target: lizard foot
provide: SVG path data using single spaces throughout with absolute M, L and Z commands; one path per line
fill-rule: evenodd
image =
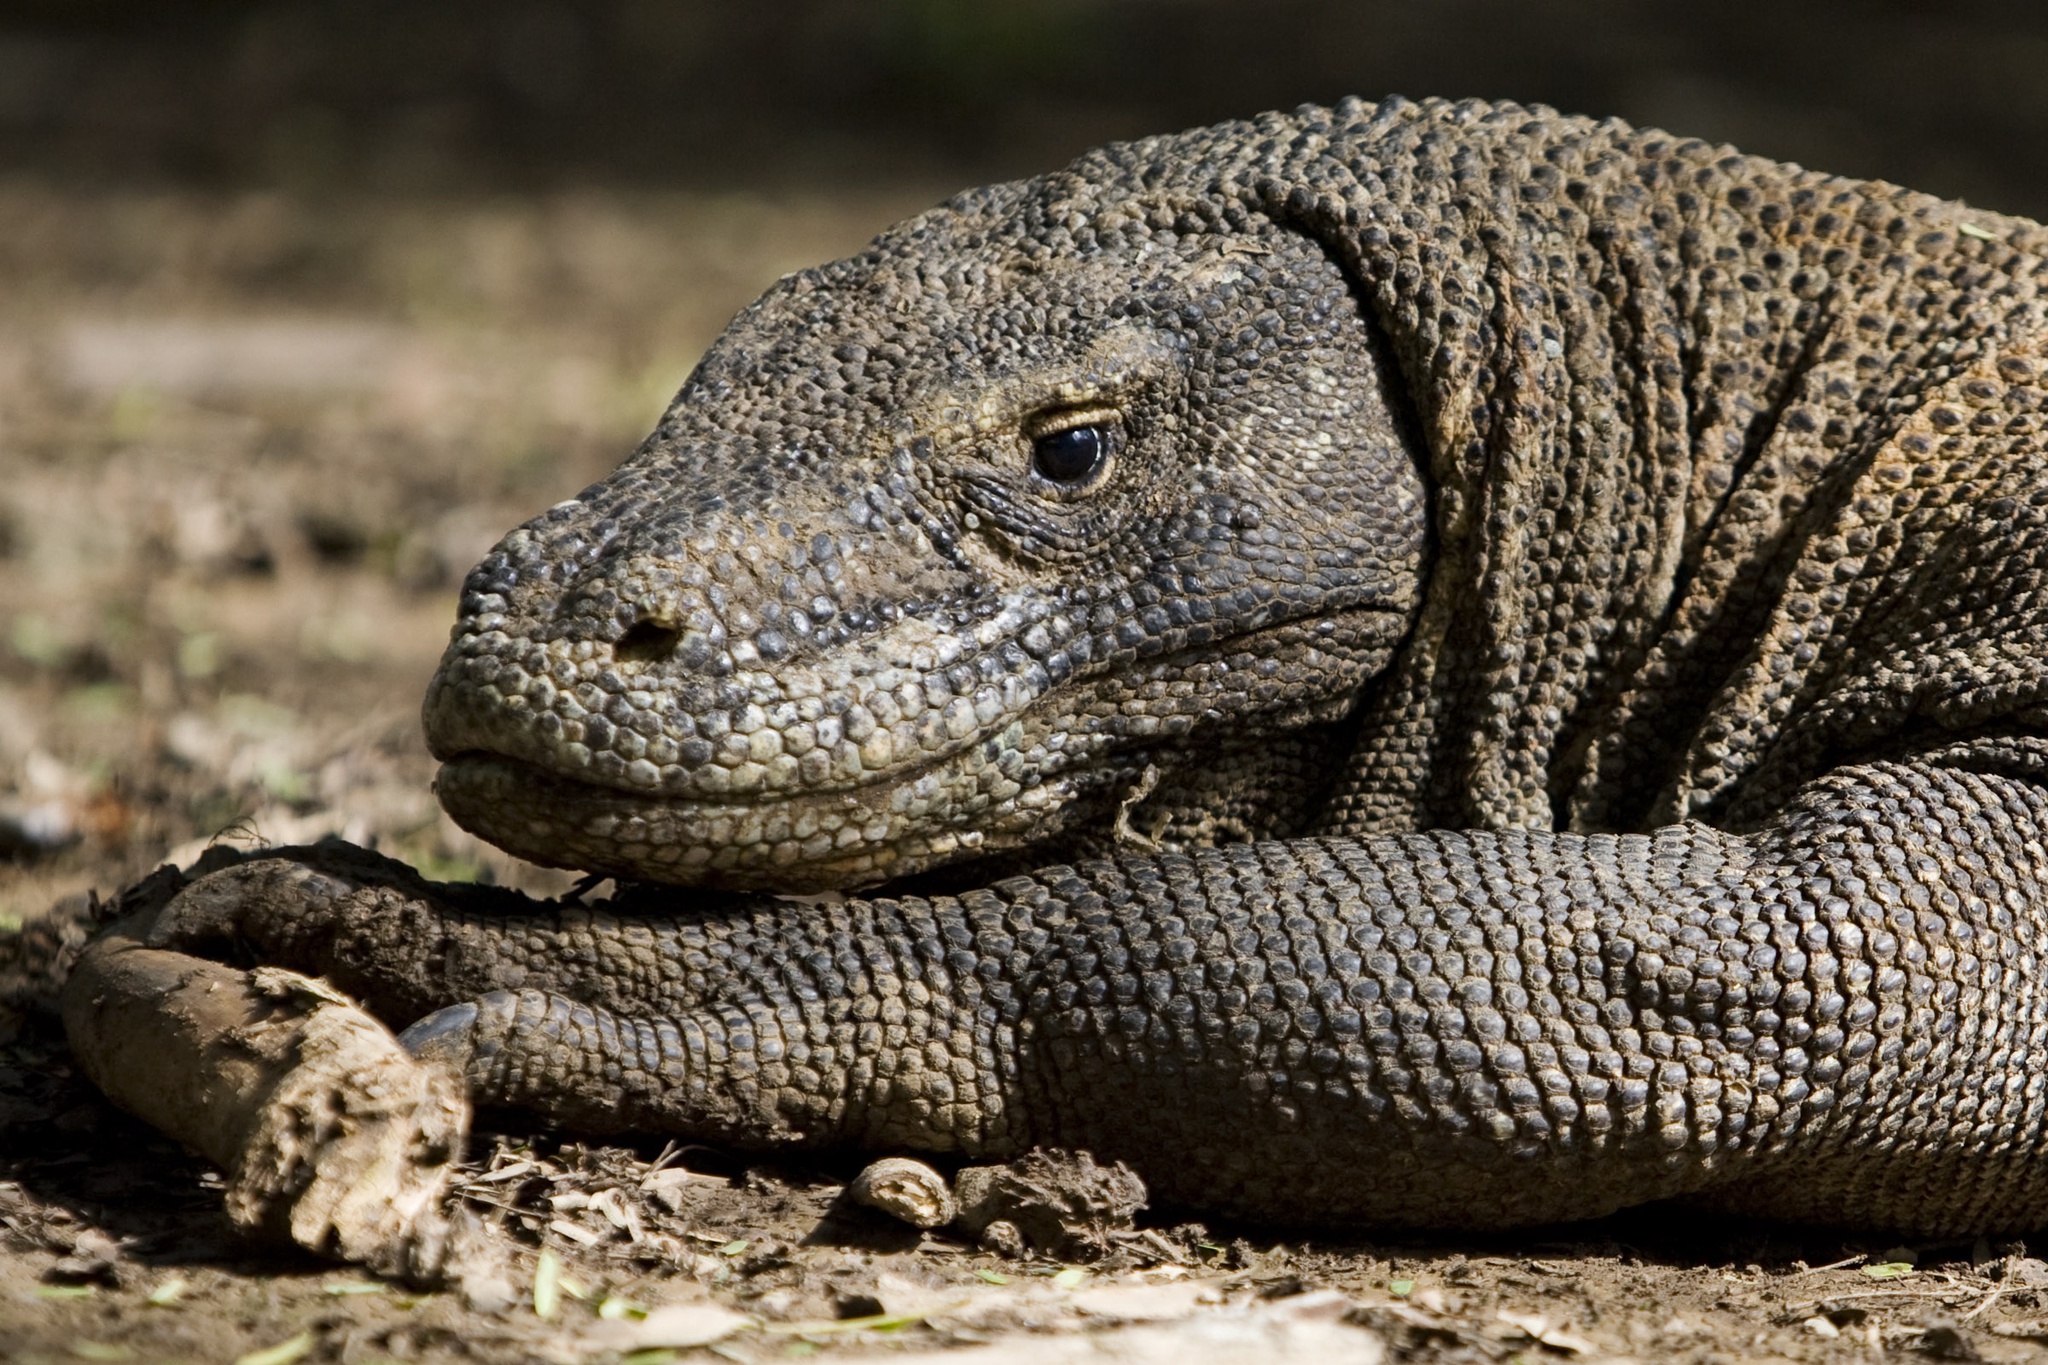
M 402 1031 L 398 1040 L 416 1058 L 460 1075 L 474 1104 L 535 1114 L 550 1126 L 592 1135 L 687 1129 L 701 1119 L 702 1095 L 692 1095 L 691 1077 L 703 1084 L 702 1041 L 692 1023 L 664 1018 L 634 1018 L 542 990 L 496 991 L 434 1012 Z

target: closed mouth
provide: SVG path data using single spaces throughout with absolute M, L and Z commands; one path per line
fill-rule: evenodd
M 592 780 L 525 759 L 485 749 L 461 751 L 442 762 L 442 774 L 458 776 L 498 769 L 526 784 L 549 789 L 554 798 L 576 809 L 602 805 L 623 809 L 659 808 L 678 813 L 720 814 L 809 805 L 837 809 L 858 805 L 863 793 L 913 782 L 957 760 L 964 749 L 941 753 L 899 772 L 879 773 L 863 781 L 827 789 L 786 792 L 759 792 L 717 797 L 658 792 Z
M 858 880 L 879 881 L 903 858 L 943 858 L 981 846 L 984 835 L 969 827 L 973 813 L 938 772 L 949 758 L 932 759 L 915 772 L 851 788 L 751 798 L 742 804 L 642 793 L 589 783 L 504 754 L 474 751 L 457 755 L 444 765 L 435 786 L 444 808 L 463 828 L 530 861 L 641 880 L 784 891 L 816 891 Z
M 456 772 L 493 767 L 520 775 L 525 781 L 547 784 L 560 793 L 559 799 L 580 805 L 602 804 L 619 808 L 660 808 L 677 813 L 700 812 L 706 815 L 805 805 L 837 809 L 863 804 L 879 790 L 907 786 L 940 772 L 991 739 L 991 730 L 985 729 L 903 767 L 879 771 L 809 789 L 710 794 L 693 794 L 652 790 L 572 772 L 498 750 L 478 747 L 459 751 L 443 760 L 444 771 Z M 1307 618 L 1295 618 L 1197 647 L 1186 647 L 1148 661 L 1149 667 L 1191 664 L 1229 654 L 1259 651 L 1262 644 L 1303 627 Z M 1407 622 L 1405 610 L 1366 604 L 1313 619 L 1316 624 L 1378 620 L 1396 628 L 1385 643 L 1391 645 Z M 997 729 L 1023 722 L 1046 707 L 1061 704 L 1065 691 L 1100 675 L 1093 670 L 1052 687 L 998 724 Z

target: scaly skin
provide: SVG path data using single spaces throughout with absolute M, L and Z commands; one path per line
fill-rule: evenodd
M 429 885 L 387 863 L 333 848 L 249 862 L 194 883 L 156 925 L 156 941 L 327 971 L 425 1049 L 462 1062 L 477 1094 L 590 1130 L 662 1129 L 730 1143 L 1010 1154 L 1044 1142 L 1127 1159 L 1171 1202 L 1298 1221 L 1480 1227 L 1579 1216 L 1680 1193 L 1736 1209 L 1945 1235 L 2020 1230 L 2048 1221 L 2048 1003 L 2042 999 L 2047 515 L 2039 227 L 1546 109 L 1394 102 L 1312 109 L 1101 150 L 1058 175 L 972 193 L 888 233 L 859 258 L 789 278 L 733 323 L 642 449 L 609 479 L 510 535 L 473 574 L 425 715 L 445 806 L 468 827 L 524 855 L 644 883 L 594 910 Z M 1114 458 L 1071 483 L 1047 474 L 1038 438 L 1080 424 L 1099 429 Z M 880 888 L 834 905 L 727 893 Z

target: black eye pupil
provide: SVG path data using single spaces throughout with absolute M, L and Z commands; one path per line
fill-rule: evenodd
M 1085 425 L 1047 433 L 1034 441 L 1034 467 L 1041 476 L 1054 483 L 1069 485 L 1081 483 L 1098 471 L 1107 455 L 1109 444 L 1107 433 L 1099 426 Z

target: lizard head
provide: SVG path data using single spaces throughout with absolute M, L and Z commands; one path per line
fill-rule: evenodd
M 616 473 L 509 534 L 465 581 L 458 624 L 424 707 L 442 803 L 462 825 L 526 858 L 644 880 L 795 891 L 877 883 L 973 858 L 1082 853 L 1122 838 L 1169 846 L 1291 832 L 1307 818 L 1344 719 L 1399 646 L 1419 601 L 1429 517 L 1423 480 L 1372 325 L 1345 272 L 1317 242 L 1229 199 L 1177 201 L 1074 173 L 974 192 L 887 232 L 859 257 L 787 277 L 737 318 L 703 358 L 652 435 Z

